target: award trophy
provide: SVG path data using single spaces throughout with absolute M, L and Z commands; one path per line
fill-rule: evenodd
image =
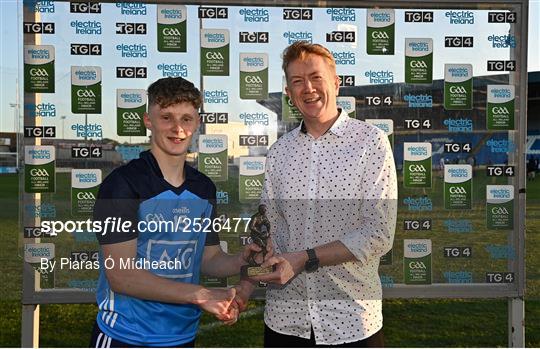
M 250 236 L 253 242 L 262 249 L 258 252 L 252 251 L 248 258 L 248 265 L 242 266 L 241 271 L 242 277 L 250 277 L 270 273 L 275 270 L 275 266 L 266 267 L 264 268 L 260 266 L 267 253 L 268 238 L 270 237 L 270 223 L 266 215 L 266 206 L 261 204 L 258 208 L 258 212 L 252 216 L 248 227 L 250 230 Z M 256 259 L 259 255 L 263 255 L 260 259 L 261 263 L 258 263 Z

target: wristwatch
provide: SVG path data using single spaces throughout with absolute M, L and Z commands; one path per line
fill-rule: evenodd
M 314 249 L 308 249 L 306 250 L 308 257 L 308 259 L 305 264 L 305 270 L 307 273 L 311 273 L 316 271 L 319 267 L 319 260 L 317 257 Z

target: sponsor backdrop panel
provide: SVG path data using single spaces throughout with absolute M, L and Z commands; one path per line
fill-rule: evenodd
M 513 236 L 517 202 L 515 196 L 517 124 L 523 115 L 515 104 L 520 86 L 515 74 L 519 69 L 509 53 L 519 43 L 508 28 L 521 20 L 513 11 L 334 8 L 169 5 L 163 4 L 30 1 L 24 5 L 41 16 L 38 23 L 22 23 L 24 35 L 40 35 L 39 45 L 24 45 L 24 91 L 36 98 L 24 100 L 24 187 L 26 193 L 46 193 L 40 201 L 24 203 L 24 221 L 32 218 L 66 220 L 90 216 L 99 185 L 112 169 L 138 157 L 141 151 L 148 149 L 151 135 L 142 122 L 148 107 L 146 89 L 150 83 L 161 77 L 183 77 L 192 81 L 202 92 L 201 126 L 192 143 L 187 161 L 216 182 L 218 214 L 222 219 L 247 219 L 255 213 L 264 178 L 265 155 L 279 137 L 298 126 L 301 116 L 286 94 L 287 80 L 281 69 L 281 53 L 285 47 L 299 40 L 326 45 L 335 60 L 341 90 L 337 103 L 352 118 L 368 122 L 386 132 L 394 153 L 400 186 L 398 224 L 394 247 L 381 259 L 381 282 L 385 288 L 400 283 L 415 285 L 514 282 L 506 263 L 517 255 L 507 236 Z M 27 225 L 21 233 L 26 258 L 33 263 L 40 254 L 51 260 L 65 258 L 77 263 L 97 261 L 95 237 L 87 232 L 61 233 L 56 237 Z M 42 273 L 42 287 L 95 288 L 95 271 Z M 244 223 L 221 231 L 222 245 L 232 252 L 237 251 L 250 234 Z M 233 283 L 232 279 L 206 279 L 208 285 L 222 286 Z M 31 245 L 31 237 L 42 237 L 42 244 Z

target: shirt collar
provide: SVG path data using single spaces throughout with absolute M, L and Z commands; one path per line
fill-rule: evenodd
M 339 113 L 340 113 L 338 117 L 328 131 L 327 129 L 326 133 L 331 133 L 339 137 L 343 136 L 345 133 L 347 122 L 350 118 L 347 113 L 342 108 L 338 108 Z M 301 134 L 307 134 L 307 130 L 305 126 L 304 121 L 302 120 L 299 127 L 297 128 L 296 135 Z

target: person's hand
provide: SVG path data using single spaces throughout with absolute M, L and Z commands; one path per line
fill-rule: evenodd
M 224 320 L 223 323 L 225 325 L 230 326 L 237 322 L 239 315 L 240 312 L 238 303 L 236 301 L 236 297 L 231 303 L 229 307 L 227 316 L 229 317 L 229 320 Z
M 251 277 L 250 279 L 254 281 L 260 281 L 279 285 L 283 285 L 287 283 L 297 275 L 304 269 L 305 264 L 308 259 L 307 254 L 305 251 L 293 252 L 276 255 L 269 258 L 260 266 L 263 267 L 275 266 L 275 271 L 271 273 Z
M 246 310 L 248 305 L 250 296 L 255 286 L 252 283 L 245 279 L 242 279 L 239 284 L 235 286 L 236 291 L 236 295 L 234 301 L 237 304 L 239 312 L 242 312 Z
M 262 251 L 261 247 L 254 243 L 250 243 L 250 244 L 244 246 L 244 248 L 240 255 L 241 260 L 244 264 L 247 263 L 250 256 L 252 252 L 260 252 Z M 268 239 L 267 242 L 267 249 L 266 247 L 267 252 L 265 257 L 265 261 L 266 260 L 273 256 L 273 246 L 271 242 L 271 239 Z M 255 261 L 260 264 L 264 262 L 262 255 L 262 253 L 260 253 L 255 256 Z
M 195 302 L 201 309 L 214 315 L 218 320 L 225 321 L 231 321 L 234 317 L 235 311 L 230 308 L 233 301 L 236 295 L 236 288 L 222 289 L 211 289 L 203 288 L 197 293 Z

